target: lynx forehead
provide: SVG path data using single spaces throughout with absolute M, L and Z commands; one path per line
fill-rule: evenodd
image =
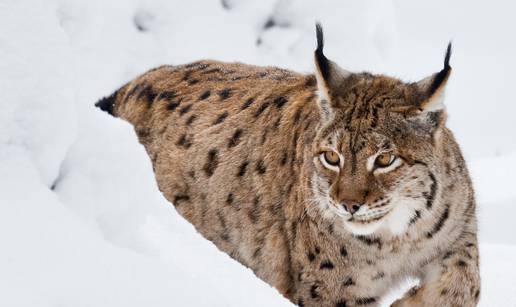
M 151 159 L 159 188 L 180 214 L 192 223 L 201 234 L 233 258 L 252 269 L 256 275 L 278 289 L 286 297 L 299 306 L 379 306 L 382 297 L 392 286 L 407 277 L 418 278 L 420 283 L 392 306 L 476 306 L 480 294 L 474 193 L 461 152 L 446 124 L 444 90 L 452 69 L 449 65 L 451 46 L 447 48 L 443 69 L 419 82 L 407 83 L 386 76 L 346 71 L 324 56 L 322 28 L 317 25 L 317 48 L 314 54 L 315 74 L 304 75 L 275 67 L 260 67 L 236 63 L 201 61 L 185 65 L 159 67 L 140 76 L 97 103 L 98 107 L 133 124 L 139 140 L 145 147 Z

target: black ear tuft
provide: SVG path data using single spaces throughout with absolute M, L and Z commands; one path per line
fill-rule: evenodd
M 318 21 L 316 24 L 316 31 L 317 43 L 317 47 L 316 51 L 321 53 L 323 52 L 324 42 L 323 30 L 321 25 Z
M 329 75 L 329 62 L 327 58 L 325 56 L 323 52 L 324 42 L 323 30 L 321 25 L 318 21 L 316 24 L 316 29 L 317 47 L 315 52 L 315 56 L 316 62 L 320 72 L 323 79 L 327 80 Z
M 436 74 L 430 86 L 429 91 L 429 96 L 432 96 L 441 86 L 447 79 L 449 75 L 451 70 L 451 66 L 449 64 L 450 56 L 451 58 L 452 45 L 451 41 L 450 41 L 447 47 L 444 62 L 444 66 L 442 70 Z
M 452 51 L 452 44 L 451 40 L 448 44 L 445 56 L 444 64 L 444 68 L 451 68 L 449 64 L 450 59 Z

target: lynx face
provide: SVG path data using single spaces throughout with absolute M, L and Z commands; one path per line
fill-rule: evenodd
M 365 235 L 384 230 L 396 235 L 402 234 L 425 207 L 430 208 L 436 193 L 436 179 L 431 171 L 437 150 L 436 144 L 444 125 L 445 113 L 442 102 L 444 86 L 450 72 L 448 49 L 443 70 L 419 82 L 405 83 L 393 78 L 362 73 L 350 73 L 326 58 L 322 52 L 322 37 L 315 53 L 316 73 L 319 90 L 319 106 L 324 123 L 318 132 L 313 149 L 313 169 L 311 185 L 315 203 L 328 219 L 342 219 L 346 228 L 354 234 Z
M 366 235 L 382 229 L 388 230 L 393 234 L 402 234 L 412 220 L 425 206 L 429 198 L 433 197 L 435 180 L 422 161 L 432 157 L 432 148 L 415 148 L 410 144 L 420 144 L 431 139 L 431 135 L 426 139 L 417 135 L 405 136 L 405 140 L 399 137 L 392 137 L 394 131 L 389 131 L 389 127 L 370 128 L 370 122 L 366 129 L 356 130 L 345 125 L 345 121 L 338 118 L 323 128 L 319 134 L 313 153 L 314 172 L 311 179 L 314 197 L 320 209 L 324 210 L 329 218 L 341 218 L 348 230 L 359 235 Z M 368 120 L 362 117 L 361 124 L 367 126 Z M 401 121 L 398 125 L 398 130 L 406 128 Z M 379 117 L 381 110 L 377 110 Z M 410 125 L 410 121 L 404 124 Z

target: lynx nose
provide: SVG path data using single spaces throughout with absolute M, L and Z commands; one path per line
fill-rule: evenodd
M 347 211 L 351 214 L 353 214 L 359 210 L 362 205 L 361 203 L 350 201 L 344 201 L 346 202 L 342 202 L 341 204 L 344 208 Z

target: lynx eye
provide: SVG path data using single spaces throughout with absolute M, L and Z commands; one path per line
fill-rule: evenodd
M 324 158 L 327 163 L 334 166 L 338 166 L 340 162 L 340 158 L 338 154 L 336 152 L 332 151 L 327 151 L 325 152 L 324 153 Z
M 321 153 L 320 156 L 321 163 L 327 168 L 338 172 L 340 167 L 341 161 L 340 156 L 337 152 L 329 150 Z
M 384 168 L 389 166 L 394 162 L 396 158 L 393 154 L 389 153 L 383 153 L 379 155 L 378 155 L 375 160 L 375 166 L 377 167 Z

